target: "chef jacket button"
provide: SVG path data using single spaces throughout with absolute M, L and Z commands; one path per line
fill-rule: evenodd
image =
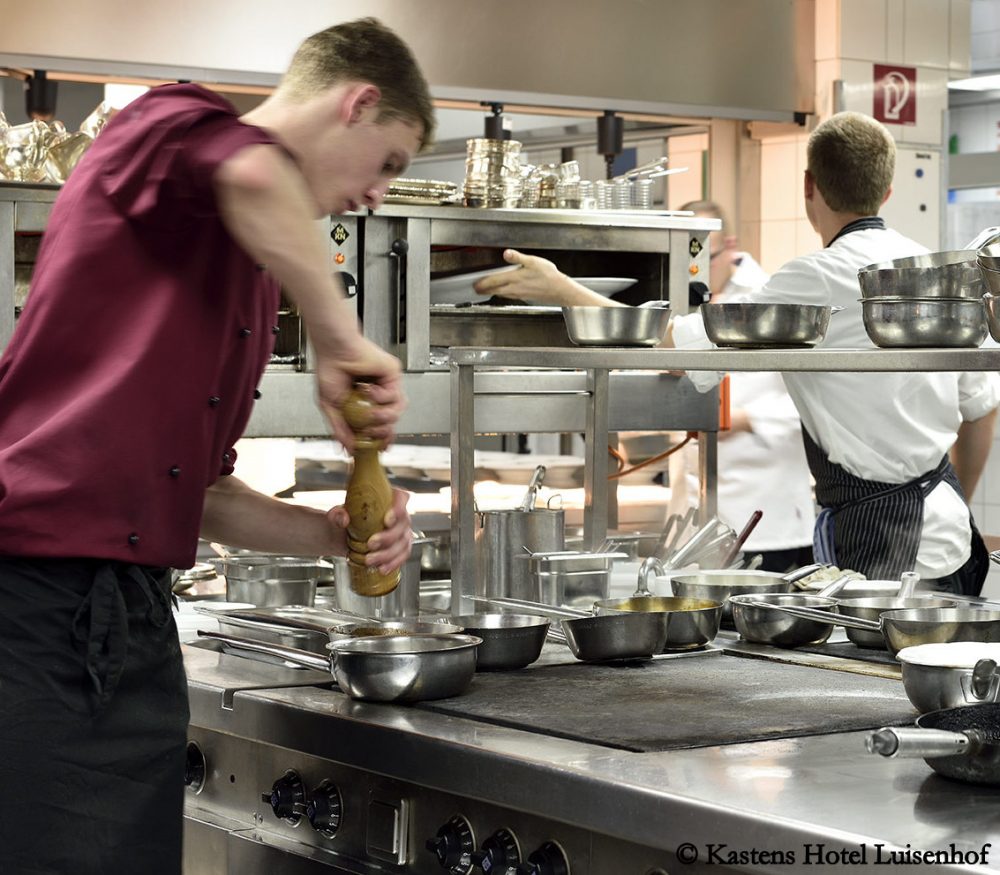
M 256 270 L 262 272 L 266 270 L 266 264 L 260 263 L 259 263 L 255 265 Z
M 279 334 L 281 329 L 278 325 L 275 325 L 271 327 L 272 334 L 277 335 Z
M 179 466 L 175 465 L 169 469 L 169 475 L 174 478 L 180 477 L 181 470 Z
M 252 333 L 251 329 L 247 327 L 242 327 L 239 332 L 239 337 L 244 338 L 250 337 Z
M 139 541 L 139 535 L 133 532 L 128 535 L 128 543 L 131 545 L 136 545 Z
M 209 407 L 216 407 L 220 403 L 221 399 L 219 396 L 214 395 L 209 397 L 208 401 Z
M 255 400 L 259 400 L 262 396 L 262 394 L 259 389 L 255 389 L 253 393 L 253 397 Z
M 223 461 L 227 465 L 231 463 L 231 455 L 229 452 L 225 452 L 222 457 Z

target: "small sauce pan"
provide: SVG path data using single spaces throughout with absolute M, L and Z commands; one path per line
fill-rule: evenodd
M 887 649 L 894 655 L 903 648 L 920 644 L 962 641 L 1000 642 L 1000 610 L 986 610 L 971 608 L 917 608 L 902 610 L 889 610 L 881 613 L 879 621 L 866 620 L 800 607 L 769 605 L 771 609 L 832 624 L 881 634 Z M 758 602 L 753 603 L 765 607 L 769 607 Z
M 718 633 L 722 616 L 723 606 L 721 602 L 705 599 L 655 596 L 634 596 L 630 598 L 600 600 L 594 603 L 594 613 L 599 616 L 607 616 L 643 613 L 658 616 L 664 625 L 665 633 L 664 642 L 660 652 L 670 652 L 692 650 L 703 647 L 715 638 Z
M 323 656 L 310 652 L 217 633 L 199 631 L 198 636 L 220 641 L 228 648 L 279 658 L 303 667 L 330 671 L 342 691 L 352 698 L 382 702 L 408 703 L 446 698 L 461 694 L 471 682 L 476 666 L 476 650 L 482 640 L 469 635 L 374 637 L 358 638 L 329 643 L 329 656 Z
M 480 638 L 482 642 L 477 651 L 477 670 L 516 670 L 534 663 L 540 656 L 551 622 L 547 617 L 526 614 L 482 613 L 450 617 L 454 625 L 468 634 Z

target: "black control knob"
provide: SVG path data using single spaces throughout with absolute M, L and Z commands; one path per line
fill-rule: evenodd
M 426 848 L 435 854 L 441 867 L 457 872 L 468 872 L 471 868 L 471 855 L 475 847 L 475 842 L 471 827 L 466 819 L 457 814 L 437 830 L 436 837 L 427 840 Z
M 513 833 L 506 829 L 500 829 L 484 841 L 481 850 L 474 852 L 471 856 L 471 862 L 488 875 L 505 875 L 509 870 L 513 870 L 520 862 L 520 852 L 517 840 Z
M 358 290 L 356 278 L 350 273 L 345 271 L 339 271 L 336 275 L 340 278 L 344 288 L 345 296 L 349 298 L 355 296 Z
M 262 794 L 262 800 L 269 803 L 276 817 L 294 823 L 298 822 L 305 809 L 305 788 L 299 775 L 292 770 L 288 770 L 283 776 L 275 781 L 270 792 Z
M 330 780 L 325 780 L 311 792 L 305 811 L 307 819 L 314 829 L 328 837 L 333 837 L 339 827 L 343 811 L 342 797 L 337 787 Z
M 187 746 L 185 768 L 185 786 L 195 793 L 200 793 L 204 786 L 207 768 L 205 756 L 196 742 L 189 742 Z
M 561 848 L 553 842 L 546 842 L 529 855 L 527 862 L 518 865 L 516 871 L 518 875 L 569 875 L 569 865 Z

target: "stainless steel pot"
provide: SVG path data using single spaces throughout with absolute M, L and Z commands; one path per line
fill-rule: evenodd
M 305 651 L 215 633 L 199 632 L 200 636 L 221 641 L 228 648 L 280 658 L 304 667 L 330 671 L 342 691 L 352 698 L 383 702 L 405 703 L 447 698 L 461 694 L 469 685 L 475 672 L 477 648 L 482 641 L 466 634 L 443 637 L 413 636 L 353 639 L 328 644 L 329 655 L 322 656 Z
M 535 615 L 499 613 L 483 613 L 450 617 L 451 622 L 462 629 L 465 633 L 481 639 L 477 654 L 477 670 L 514 670 L 526 667 L 537 660 L 541 653 L 550 624 L 549 618 Z
M 416 537 L 413 541 L 409 557 L 400 570 L 400 581 L 396 588 L 386 595 L 374 597 L 357 594 L 350 586 L 350 570 L 346 557 L 332 557 L 331 561 L 334 571 L 334 595 L 337 609 L 365 617 L 380 618 L 416 617 L 419 613 L 419 594 L 422 551 L 432 540 L 425 537 Z
M 251 603 L 258 606 L 313 605 L 318 579 L 331 571 L 331 564 L 315 558 L 250 553 L 231 555 L 210 560 L 216 571 L 226 579 L 226 601 Z
M 564 550 L 565 517 L 563 509 L 537 509 L 531 510 L 508 509 L 477 512 L 476 545 L 478 574 L 477 594 L 489 597 L 511 597 L 533 601 L 537 595 L 535 582 L 529 562 L 531 554 L 560 552 Z
M 827 306 L 784 303 L 707 303 L 700 308 L 707 336 L 717 346 L 743 348 L 769 348 L 813 346 L 824 338 L 833 312 L 838 309 Z

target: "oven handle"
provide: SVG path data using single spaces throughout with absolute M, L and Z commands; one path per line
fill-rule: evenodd
M 391 242 L 389 257 L 395 260 L 396 270 L 395 290 L 396 296 L 396 343 L 404 343 L 406 338 L 406 306 L 405 281 L 407 264 L 408 242 L 405 238 L 397 238 Z

